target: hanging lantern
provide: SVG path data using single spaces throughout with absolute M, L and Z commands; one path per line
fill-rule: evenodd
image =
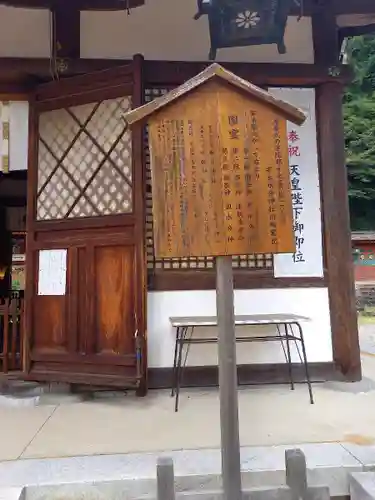
M 203 15 L 208 15 L 211 44 L 209 59 L 214 61 L 218 48 L 236 47 L 269 44 L 277 44 L 279 53 L 283 54 L 287 51 L 284 42 L 284 37 L 288 15 L 290 14 L 292 6 L 295 0 L 198 0 L 198 11 L 194 18 L 198 19 Z
M 0 264 L 0 280 L 3 280 L 5 277 L 7 269 L 7 266 L 5 265 Z

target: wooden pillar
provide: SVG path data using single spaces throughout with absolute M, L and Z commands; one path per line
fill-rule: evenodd
M 51 11 L 52 19 L 52 50 L 55 57 L 63 59 L 80 59 L 80 10 L 75 4 L 75 2 L 60 2 L 55 2 Z
M 136 346 L 137 363 L 139 364 L 141 379 L 136 392 L 137 396 L 146 396 L 148 388 L 147 375 L 148 377 L 147 360 L 147 318 L 147 271 L 143 264 L 146 260 L 145 218 L 146 182 L 145 178 L 144 141 L 144 128 L 142 124 L 138 122 L 132 130 L 133 143 L 132 150 L 134 169 L 134 176 L 140 176 L 140 180 L 138 184 L 143 186 L 143 190 L 136 190 L 134 200 L 136 213 L 138 214 L 136 226 L 137 238 L 137 245 L 136 252 L 138 283 L 141 289 L 137 291 L 136 295 L 138 303 L 137 310 L 143 312 L 140 316 L 135 318 L 137 336 L 135 340 Z M 144 60 L 142 55 L 136 54 L 133 59 L 133 76 L 134 80 L 133 89 L 132 104 L 133 108 L 140 106 L 144 104 L 144 81 L 143 72 Z
M 348 193 L 347 169 L 345 161 L 342 103 L 343 86 L 334 82 L 323 84 L 317 88 L 317 108 L 320 163 L 320 182 L 321 186 L 324 230 L 325 259 L 327 267 L 334 363 L 344 375 L 346 379 L 352 381 L 361 379 L 361 369 L 356 306 L 353 271 Z
M 340 47 L 339 46 L 339 37 L 333 3 L 331 0 L 325 0 L 319 8 L 318 6 L 312 16 L 312 23 L 313 37 L 314 55 L 315 63 L 324 66 L 333 65 L 337 65 L 339 62 Z
M 35 95 L 29 97 L 28 149 L 27 184 L 27 202 L 26 225 L 26 268 L 25 289 L 23 334 L 22 349 L 23 355 L 22 364 L 24 372 L 29 373 L 31 366 L 30 352 L 31 348 L 32 337 L 34 333 L 34 325 L 33 308 L 35 300 L 37 285 L 35 278 L 37 274 L 37 252 L 35 252 L 35 244 L 34 221 L 37 207 L 36 192 L 38 173 L 38 155 L 39 127 L 38 116 L 35 104 Z
M 328 283 L 334 363 L 347 380 L 359 380 L 361 376 L 361 369 L 354 282 L 354 273 L 351 246 L 351 238 L 348 193 L 347 170 L 345 158 L 342 101 L 343 89 L 342 83 L 334 81 L 317 86 L 316 98 L 320 167 L 320 185 L 322 197 L 324 255 L 325 271 Z M 315 63 L 327 67 L 335 68 L 339 64 L 340 46 L 333 0 L 323 0 L 312 15 L 313 40 Z

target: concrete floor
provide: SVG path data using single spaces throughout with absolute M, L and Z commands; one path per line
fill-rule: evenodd
M 205 448 L 216 448 L 220 446 L 219 405 L 217 390 L 190 390 L 183 389 L 179 413 L 173 413 L 173 401 L 165 390 L 152 392 L 146 399 L 139 399 L 132 396 L 114 396 L 92 401 L 79 402 L 61 397 L 58 403 L 31 407 L 0 408 L 0 461 L 13 460 L 20 458 L 44 458 L 154 451 Z M 243 389 L 239 393 L 241 446 L 332 442 L 342 442 L 364 445 L 375 444 L 375 323 L 361 326 L 361 340 L 364 378 L 362 382 L 354 384 L 327 383 L 314 385 L 315 406 L 309 404 L 307 386 L 301 385 L 293 392 L 286 386 L 261 386 Z

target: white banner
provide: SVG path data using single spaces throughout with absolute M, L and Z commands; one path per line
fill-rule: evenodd
M 9 171 L 22 170 L 26 170 L 28 163 L 28 146 L 29 106 L 28 102 L 22 101 L 11 101 L 10 104 L 9 139 Z
M 27 101 L 0 101 L 0 172 L 6 173 L 10 171 L 19 170 L 26 170 L 28 162 L 28 123 L 29 105 Z
M 9 170 L 9 117 L 10 103 L 7 101 L 0 101 L 0 172 L 7 173 Z
M 323 277 L 323 258 L 321 208 L 319 180 L 315 107 L 315 89 L 274 88 L 269 90 L 271 94 L 300 108 L 307 114 L 307 120 L 301 127 L 288 122 L 289 166 L 291 179 L 292 197 L 294 221 L 294 228 L 296 243 L 296 254 L 289 254 L 275 255 L 274 262 L 275 277 Z

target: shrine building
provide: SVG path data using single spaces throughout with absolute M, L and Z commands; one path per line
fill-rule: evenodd
M 226 69 L 269 92 L 273 96 L 302 110 L 307 118 L 301 127 L 288 122 L 289 163 L 296 249 L 294 254 L 234 255 L 235 314 L 295 314 L 308 318 L 303 326 L 311 379 L 358 381 L 361 375 L 344 147 L 342 95 L 353 74 L 343 60 L 346 38 L 371 31 L 375 26 L 375 2 L 371 0 L 208 0 L 122 0 L 0 0 L 0 330 L 1 372 L 17 374 L 20 378 L 42 382 L 59 381 L 79 385 L 133 388 L 142 396 L 149 388 L 172 387 L 175 336 L 170 317 L 216 315 L 214 259 L 209 257 L 157 258 L 154 251 L 151 172 L 147 128 L 139 122 L 129 129 L 123 118 L 128 111 L 161 96 L 198 74 L 215 60 Z M 283 382 L 289 378 L 281 343 L 242 344 L 236 353 L 241 383 Z M 190 350 L 182 384 L 201 386 L 217 384 L 217 345 L 193 345 Z M 272 327 L 241 328 L 241 335 L 266 335 Z M 297 351 L 292 352 L 296 379 L 304 374 Z M 220 22 L 230 31 L 217 33 Z M 270 32 L 262 38 L 259 34 L 267 26 Z

